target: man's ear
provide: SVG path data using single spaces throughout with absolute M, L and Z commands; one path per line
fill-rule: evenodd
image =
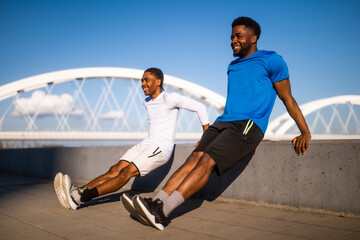
M 251 43 L 254 44 L 257 42 L 257 36 L 256 35 L 252 35 L 251 39 Z
M 161 80 L 159 79 L 156 80 L 157 84 L 157 87 L 160 87 L 161 85 Z

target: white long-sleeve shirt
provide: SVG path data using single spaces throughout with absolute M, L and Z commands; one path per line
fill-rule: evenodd
M 176 93 L 171 93 L 163 92 L 154 99 L 147 97 L 144 101 L 144 105 L 147 111 L 149 126 L 148 137 L 142 141 L 142 144 L 153 145 L 160 147 L 166 160 L 170 158 L 173 150 L 177 118 L 179 109 L 182 108 L 197 113 L 200 123 L 204 125 L 209 123 L 208 115 L 205 106 L 201 103 L 189 98 Z

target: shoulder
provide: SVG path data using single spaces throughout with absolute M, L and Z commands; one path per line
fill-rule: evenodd
M 270 51 L 262 50 L 261 53 L 262 59 L 265 63 L 268 68 L 270 69 L 274 68 L 278 68 L 287 67 L 287 65 L 283 57 L 274 51 Z
M 259 50 L 257 53 L 258 57 L 265 59 L 276 59 L 281 58 L 282 60 L 282 58 L 279 54 L 274 51 L 263 50 Z
M 183 106 L 184 103 L 187 102 L 188 97 L 186 97 L 178 93 L 174 92 L 170 93 L 167 93 L 164 97 L 164 99 L 165 103 L 173 107 L 179 107 Z
M 285 62 L 282 56 L 277 53 L 274 51 L 269 51 L 263 50 L 263 52 L 264 52 L 262 56 L 269 61 L 280 61 Z
M 178 99 L 182 97 L 183 96 L 175 92 L 170 93 L 164 92 L 164 97 L 165 101 L 173 101 Z

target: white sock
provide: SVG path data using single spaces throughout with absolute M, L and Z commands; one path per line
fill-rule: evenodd
M 173 210 L 177 207 L 179 206 L 185 201 L 182 195 L 177 191 L 175 191 L 166 199 L 162 202 L 164 203 L 163 210 L 165 216 L 168 217 Z
M 153 200 L 159 199 L 164 202 L 169 196 L 165 191 L 161 190 L 161 191 L 157 193 L 155 197 L 154 196 Z

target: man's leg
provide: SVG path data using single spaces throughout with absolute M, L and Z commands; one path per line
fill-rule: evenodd
M 168 197 L 163 200 L 154 198 L 156 199 L 152 202 L 151 199 L 143 199 L 136 195 L 134 200 L 134 204 L 139 214 L 146 219 L 147 222 L 159 230 L 163 230 L 165 226 L 169 223 L 168 217 L 173 210 L 180 205 L 187 199 L 192 195 L 203 187 L 206 183 L 210 177 L 211 173 L 215 166 L 215 162 L 208 154 L 204 153 L 194 168 L 186 175 L 178 174 L 179 178 L 177 180 L 182 179 L 180 176 L 183 176 L 183 179 L 175 191 Z M 184 166 L 184 173 L 186 168 Z
M 80 204 L 89 201 L 94 198 L 99 196 L 99 192 L 97 187 L 107 181 L 119 175 L 120 171 L 130 165 L 129 162 L 121 160 L 116 164 L 111 167 L 108 172 L 96 178 L 83 187 L 79 187 L 71 182 L 70 176 L 64 175 L 61 182 L 61 190 L 63 194 L 61 196 L 65 195 L 66 202 L 72 210 L 76 210 Z M 106 193 L 100 192 L 100 196 Z M 66 208 L 68 206 L 62 205 Z M 58 196 L 59 198 L 59 194 L 57 192 Z
M 205 186 L 216 164 L 214 160 L 206 153 L 204 153 L 195 167 L 188 173 L 184 179 L 174 192 L 167 198 L 163 202 L 163 213 L 167 218 L 173 210 L 198 191 Z
M 176 190 L 183 181 L 188 174 L 192 171 L 199 161 L 200 159 L 203 154 L 203 152 L 192 152 L 185 162 L 181 167 L 176 170 L 166 183 L 162 190 L 169 196 Z M 153 198 L 156 199 L 156 198 L 157 197 Z
M 116 174 L 117 170 L 116 165 L 111 168 L 106 175 L 105 173 L 100 180 L 96 182 L 96 179 L 91 182 L 98 183 L 102 182 L 102 183 L 93 188 L 89 188 L 84 191 L 81 195 L 80 201 L 84 202 L 89 201 L 95 197 L 101 196 L 118 190 L 122 187 L 133 177 L 140 175 L 138 170 L 133 163 L 127 163 L 127 166 L 123 167 L 115 176 L 114 171 Z M 126 161 L 120 161 L 121 163 Z
M 178 188 L 185 178 L 194 168 L 198 163 L 200 159 L 203 155 L 204 151 L 213 140 L 221 133 L 220 129 L 213 125 L 206 130 L 201 139 L 195 151 L 191 153 L 191 154 L 187 159 L 183 165 L 172 175 L 163 188 L 154 198 L 156 200 L 158 197 L 162 202 L 168 197 Z
M 195 167 L 185 178 L 176 190 L 177 191 L 182 195 L 185 200 L 187 199 L 198 191 L 203 187 L 204 187 L 208 180 L 216 164 L 214 160 L 206 153 L 204 153 Z
M 129 166 L 130 163 L 126 161 L 122 160 L 120 160 L 117 164 L 113 165 L 107 172 L 94 179 L 87 184 L 86 185 L 88 189 L 92 189 L 113 178 L 119 175 L 120 171 L 126 167 Z
M 129 163 L 126 167 L 122 168 L 118 175 L 104 182 L 96 187 L 98 189 L 99 195 L 99 196 L 116 191 L 123 187 L 132 177 L 140 175 L 139 171 L 133 163 Z

